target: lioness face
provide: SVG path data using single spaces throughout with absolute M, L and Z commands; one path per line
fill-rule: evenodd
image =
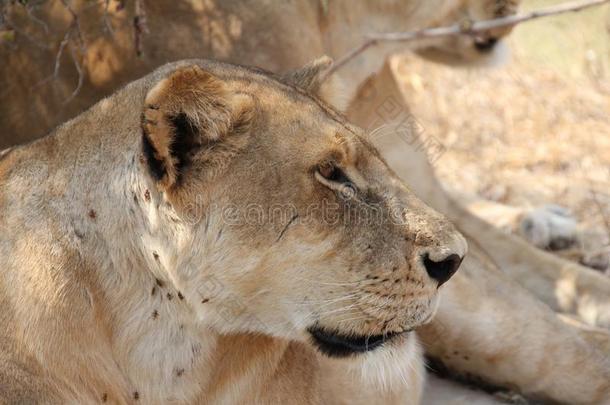
M 416 51 L 420 55 L 431 60 L 451 65 L 490 65 L 504 62 L 509 54 L 508 48 L 502 39 L 511 32 L 511 27 L 493 29 L 473 36 L 452 36 L 433 40 L 423 48 Z M 471 22 L 505 17 L 513 15 L 517 12 L 520 0 L 469 0 L 464 2 L 463 6 L 457 9 L 435 25 L 440 26 L 446 26 L 458 23 L 467 24 Z
M 318 75 L 328 64 L 319 61 L 281 79 L 260 72 L 223 65 L 182 67 L 157 84 L 148 94 L 143 119 L 143 143 L 149 169 L 169 205 L 176 211 L 181 232 L 177 265 L 171 276 L 193 307 L 200 320 L 222 332 L 264 332 L 275 336 L 312 342 L 325 354 L 342 355 L 370 350 L 429 321 L 435 311 L 440 286 L 456 271 L 467 249 L 464 239 L 444 217 L 420 202 L 394 174 L 361 132 L 311 92 L 325 93 L 318 83 Z

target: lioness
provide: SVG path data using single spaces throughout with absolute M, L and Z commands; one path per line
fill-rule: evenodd
M 323 403 L 322 394 L 332 395 L 333 386 L 325 386 L 316 351 L 326 356 L 353 356 L 379 348 L 401 353 L 400 362 L 418 361 L 413 329 L 431 320 L 437 305 L 439 289 L 456 271 L 466 252 L 466 241 L 444 217 L 420 202 L 396 176 L 359 130 L 314 94 L 325 94 L 317 79 L 325 60 L 280 78 L 259 70 L 198 59 L 170 64 L 129 85 L 34 144 L 13 149 L 0 160 L 0 296 L 1 307 L 0 396 L 5 403 L 111 403 Z M 416 403 L 421 387 L 413 385 L 410 396 L 403 396 L 404 386 L 391 388 L 396 399 Z M 421 375 L 406 379 L 421 383 Z M 226 334 L 252 333 L 244 337 Z
M 479 19 L 510 14 L 515 11 L 516 1 L 354 1 L 332 0 L 288 3 L 215 1 L 177 5 L 173 2 L 145 2 L 149 33 L 142 36 L 144 54 L 136 59 L 132 31 L 133 3 L 128 1 L 126 10 L 118 11 L 111 0 L 109 16 L 115 28 L 113 36 L 100 36 L 98 32 L 84 32 L 88 57 L 83 65 L 85 81 L 80 92 L 65 106 L 78 81 L 65 51 L 58 77 L 45 81 L 54 66 L 56 52 L 25 45 L 32 38 L 18 33 L 15 46 L 3 48 L 2 78 L 7 81 L 0 105 L 1 144 L 38 137 L 47 129 L 97 100 L 123 83 L 140 75 L 150 67 L 170 59 L 205 55 L 282 70 L 326 52 L 339 56 L 361 41 L 361 35 L 368 32 L 403 30 L 466 19 Z M 609 351 L 599 351 L 590 344 L 591 336 L 564 324 L 548 309 L 498 270 L 494 263 L 554 309 L 577 314 L 592 324 L 608 325 L 610 284 L 601 277 L 532 249 L 517 239 L 503 235 L 455 205 L 438 184 L 422 150 L 406 147 L 404 140 L 388 137 L 376 141 L 392 166 L 425 201 L 448 215 L 467 233 L 475 248 L 459 273 L 447 286 L 437 319 L 419 332 L 427 352 L 453 369 L 501 386 L 513 387 L 528 394 L 571 403 L 597 403 L 610 396 L 610 366 L 605 359 Z M 494 33 L 482 38 L 462 38 L 454 45 L 452 39 L 426 44 L 426 54 L 452 63 L 492 58 L 502 49 L 498 40 L 505 32 Z M 377 46 L 338 73 L 347 79 L 348 99 L 364 78 L 380 66 L 387 55 L 396 48 Z M 88 20 L 104 21 L 100 9 L 88 7 L 93 3 L 75 1 L 70 4 L 78 10 L 83 28 Z M 44 15 L 70 26 L 71 14 L 58 2 L 46 2 Z M 361 108 L 372 115 L 381 104 L 378 99 Z M 25 10 L 17 6 L 13 21 L 24 22 Z M 42 28 L 34 21 L 28 21 L 26 34 Z M 353 109 L 349 115 L 351 119 L 365 120 L 366 116 Z M 374 79 L 388 84 L 388 75 L 383 72 Z M 43 56 L 48 63 L 31 63 Z M 57 33 L 58 46 L 65 31 Z M 116 22 L 128 22 L 120 30 Z M 382 99 L 390 93 L 385 91 L 378 94 Z M 569 371 L 579 368 L 577 375 Z

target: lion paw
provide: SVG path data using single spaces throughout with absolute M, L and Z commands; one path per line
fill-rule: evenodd
M 526 239 L 539 248 L 554 250 L 560 250 L 568 248 L 575 244 L 577 240 L 577 222 L 571 215 L 568 209 L 557 205 L 549 204 L 535 209 L 529 212 L 524 214 L 519 227 L 519 233 Z

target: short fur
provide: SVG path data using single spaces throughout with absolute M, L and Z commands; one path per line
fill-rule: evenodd
M 467 247 L 463 238 L 444 217 L 423 204 L 400 182 L 359 130 L 307 89 L 325 65 L 314 64 L 281 79 L 261 71 L 195 59 L 167 65 L 128 86 L 57 129 L 55 133 L 28 146 L 15 148 L 0 160 L 0 281 L 1 325 L 0 378 L 10 389 L 0 390 L 0 400 L 75 403 L 319 403 L 329 397 L 344 398 L 343 390 L 354 395 L 354 381 L 368 381 L 362 395 L 416 404 L 422 384 L 421 356 L 412 330 L 430 320 L 437 306 L 438 284 L 423 268 L 424 255 L 437 262 L 454 253 L 463 258 Z M 365 355 L 330 361 L 317 352 L 308 329 L 313 328 L 354 336 L 401 334 L 382 345 L 364 368 Z M 351 182 L 345 185 L 323 177 L 321 165 L 339 166 Z M 352 370 L 345 376 L 333 363 Z

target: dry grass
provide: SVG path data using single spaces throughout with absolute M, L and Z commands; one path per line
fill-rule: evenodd
M 545 48 L 550 40 L 539 32 L 552 31 L 541 21 L 520 29 L 512 39 L 513 60 L 504 67 L 491 69 L 458 70 L 427 62 L 411 56 L 405 57 L 400 65 L 400 77 L 413 112 L 429 135 L 437 137 L 448 149 L 436 165 L 436 171 L 445 185 L 510 205 L 531 207 L 548 203 L 555 203 L 570 208 L 586 230 L 581 251 L 587 254 L 604 249 L 609 244 L 610 202 L 610 72 L 610 51 L 605 62 L 599 58 L 595 69 L 590 67 L 592 48 L 573 47 L 554 58 L 540 60 L 536 49 Z M 610 48 L 610 36 L 598 25 L 588 22 L 598 30 L 587 31 L 589 36 L 595 34 L 596 49 Z M 584 23 L 580 21 L 575 25 L 562 28 L 560 39 L 579 29 Z M 574 37 L 590 43 L 583 31 Z M 606 11 L 597 11 L 598 21 Z M 581 15 L 571 15 L 574 21 Z M 585 23 L 593 17 L 587 14 Z

